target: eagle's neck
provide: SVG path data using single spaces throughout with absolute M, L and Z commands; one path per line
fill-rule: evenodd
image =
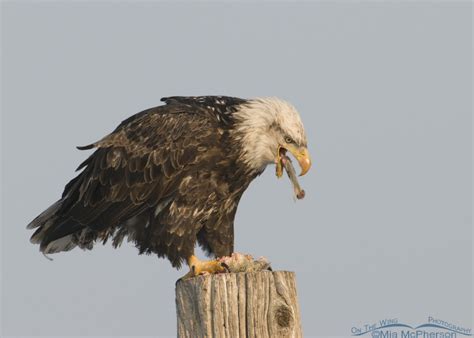
M 233 114 L 234 122 L 234 127 L 230 135 L 238 145 L 238 150 L 240 148 L 239 161 L 247 167 L 248 171 L 259 174 L 265 169 L 267 165 L 275 163 L 275 155 L 278 148 L 271 126 L 275 118 L 271 109 L 261 100 L 250 100 L 245 103 L 240 105 Z

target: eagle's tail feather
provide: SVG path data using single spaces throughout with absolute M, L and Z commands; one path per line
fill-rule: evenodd
M 62 239 L 68 236 L 71 240 L 73 234 L 83 229 L 84 227 L 83 225 L 75 221 L 71 220 L 58 219 L 55 224 L 46 229 L 46 228 L 41 232 L 41 236 L 40 249 L 43 253 L 51 243 Z
M 60 208 L 63 200 L 59 200 L 53 204 L 47 209 L 44 211 L 31 222 L 27 225 L 27 229 L 32 229 L 43 226 L 54 217 L 57 212 Z
M 27 227 L 28 229 L 32 229 L 36 228 L 36 230 L 30 239 L 30 242 L 34 244 L 40 244 L 40 251 L 46 254 L 55 253 L 62 251 L 68 251 L 72 249 L 77 245 L 73 238 L 73 234 L 78 231 L 82 230 L 83 226 L 77 222 L 65 219 L 58 214 L 61 205 L 64 200 L 59 200 L 52 205 L 32 221 Z
M 78 245 L 72 240 L 73 235 L 71 234 L 66 236 L 50 242 L 42 249 L 41 250 L 44 254 L 48 254 L 57 253 L 63 251 L 69 251 L 76 247 Z

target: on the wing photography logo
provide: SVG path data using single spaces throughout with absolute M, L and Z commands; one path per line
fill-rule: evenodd
M 367 335 L 376 338 L 450 338 L 466 336 L 472 336 L 471 328 L 464 327 L 441 319 L 429 316 L 426 322 L 418 325 L 410 325 L 398 320 L 398 318 L 384 319 L 369 324 L 365 324 L 361 326 L 355 326 L 351 328 L 352 336 L 363 336 Z

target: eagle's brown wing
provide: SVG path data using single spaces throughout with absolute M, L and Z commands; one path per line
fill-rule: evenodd
M 155 208 L 161 204 L 165 205 L 177 192 L 182 179 L 192 170 L 199 170 L 195 166 L 210 164 L 218 152 L 212 148 L 220 147 L 220 134 L 216 132 L 219 122 L 191 105 L 174 104 L 153 108 L 138 114 L 124 121 L 114 132 L 93 144 L 79 149 L 97 148 L 95 152 L 78 167 L 84 170 L 66 186 L 61 199 L 30 223 L 29 228 L 38 228 L 31 238 L 32 243 L 40 243 L 42 252 L 49 253 L 72 249 L 76 245 L 89 249 L 97 238 L 105 240 L 115 232 L 117 228 L 132 219 L 136 219 L 148 209 Z M 116 246 L 123 238 L 123 231 L 115 242 Z

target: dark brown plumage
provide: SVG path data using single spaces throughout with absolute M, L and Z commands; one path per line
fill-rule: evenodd
M 162 99 L 165 105 L 143 111 L 125 120 L 110 134 L 99 141 L 79 149 L 96 149 L 78 168 L 81 172 L 67 184 L 61 198 L 29 224 L 28 229 L 37 228 L 30 241 L 40 244 L 40 250 L 46 254 L 70 250 L 77 246 L 83 249 L 91 249 L 96 241 L 105 242 L 110 239 L 116 248 L 126 237 L 135 244 L 141 254 L 154 254 L 168 258 L 174 267 L 180 267 L 183 261 L 192 256 L 196 242 L 209 253 L 219 257 L 233 253 L 234 219 L 239 200 L 251 181 L 262 172 L 267 164 L 279 161 L 279 153 L 283 143 L 289 149 L 304 149 L 297 153 L 305 156 L 305 167 L 310 164 L 305 148 L 306 140 L 299 116 L 292 106 L 278 99 L 243 100 L 238 98 L 215 96 L 198 97 L 171 97 Z
M 155 253 L 170 260 L 174 266 L 180 266 L 182 260 L 192 255 L 196 238 L 203 248 L 216 256 L 229 255 L 233 250 L 233 222 L 238 202 L 243 192 L 257 173 L 250 173 L 238 160 L 237 146 L 229 136 L 229 130 L 233 124 L 232 113 L 237 105 L 246 101 L 240 99 L 223 97 L 185 98 L 172 97 L 161 99 L 168 104 L 141 112 L 122 122 L 118 128 L 98 142 L 78 149 L 98 149 L 80 165 L 78 170 L 84 170 L 66 186 L 61 199 L 32 222 L 28 228 L 38 228 L 31 239 L 33 243 L 40 243 L 41 251 L 48 253 L 71 249 L 76 245 L 84 249 L 91 249 L 96 240 L 106 241 L 111 238 L 115 247 L 119 246 L 125 237 L 134 242 L 141 253 Z

